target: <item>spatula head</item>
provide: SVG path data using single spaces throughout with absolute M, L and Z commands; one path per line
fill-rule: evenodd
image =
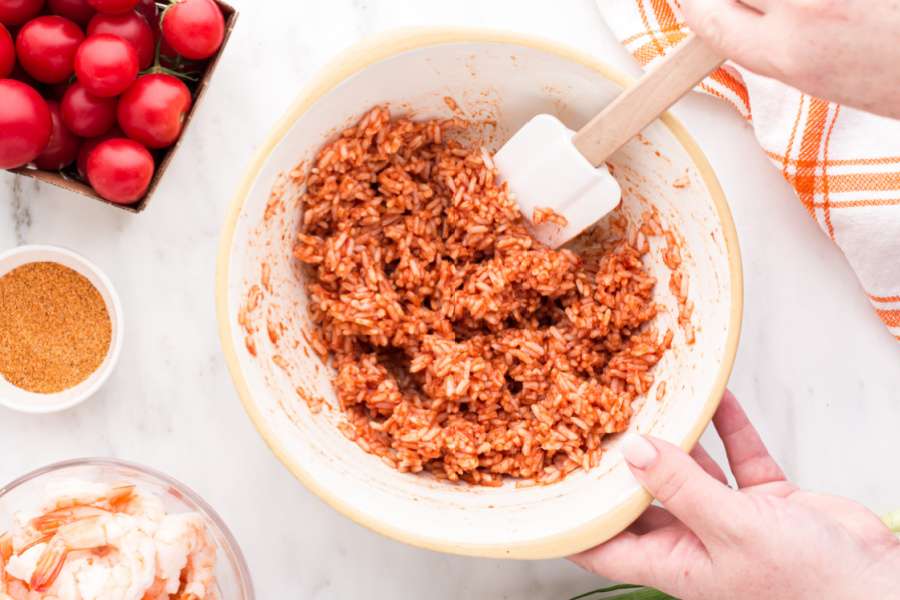
M 604 164 L 597 169 L 577 150 L 571 140 L 575 133 L 552 115 L 542 114 L 530 120 L 495 154 L 494 161 L 500 175 L 515 195 L 521 211 L 529 223 L 536 238 L 548 246 L 556 248 L 570 240 L 605 216 L 617 206 L 621 197 L 621 189 Z M 536 209 L 549 209 L 565 218 L 567 225 L 563 226 L 548 221 L 536 226 L 533 222 Z

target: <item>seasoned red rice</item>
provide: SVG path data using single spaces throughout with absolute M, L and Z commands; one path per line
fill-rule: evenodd
M 557 213 L 552 208 L 545 208 L 539 207 L 534 209 L 533 213 L 532 222 L 534 225 L 538 225 L 549 222 L 561 227 L 565 227 L 568 225 L 568 221 L 564 216 Z
M 662 338 L 647 324 L 658 312 L 653 296 L 655 282 L 641 263 L 649 244 L 620 241 L 597 257 L 580 257 L 568 249 L 552 250 L 534 240 L 505 185 L 499 184 L 487 153 L 456 141 L 453 136 L 468 125 L 461 119 L 419 122 L 391 116 L 386 107 L 376 107 L 319 152 L 309 172 L 302 203 L 302 222 L 293 255 L 308 266 L 312 347 L 330 358 L 337 372 L 333 385 L 346 420 L 341 426 L 343 433 L 395 469 L 484 485 L 501 485 L 504 476 L 551 484 L 577 468 L 590 469 L 600 461 L 602 437 L 627 428 L 635 398 L 647 392 L 653 381 L 651 370 L 671 343 L 671 331 Z

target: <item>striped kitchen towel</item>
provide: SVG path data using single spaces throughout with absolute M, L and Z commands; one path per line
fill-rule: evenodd
M 699 90 L 728 102 L 753 125 L 757 139 L 773 163 L 795 190 L 799 200 L 823 230 L 843 251 L 877 313 L 892 334 L 900 341 L 900 121 L 876 116 L 810 96 L 774 80 L 756 75 L 730 62 L 700 83 Z M 651 65 L 684 38 L 687 30 L 676 0 L 598 0 L 598 5 L 614 33 L 642 65 Z

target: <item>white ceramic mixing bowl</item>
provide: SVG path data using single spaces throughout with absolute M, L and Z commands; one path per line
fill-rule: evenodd
M 298 388 L 335 406 L 329 371 L 312 353 L 304 337 L 306 296 L 290 251 L 300 216 L 294 199 L 298 191 L 283 175 L 313 156 L 327 139 L 376 104 L 388 103 L 393 111 L 421 118 L 453 115 L 445 98 L 452 98 L 469 119 L 497 122 L 483 129 L 485 144 L 494 149 L 533 115 L 547 111 L 575 129 L 613 98 L 628 80 L 590 57 L 538 39 L 484 31 L 442 29 L 391 34 L 352 50 L 323 71 L 294 104 L 259 151 L 237 193 L 222 234 L 216 294 L 221 337 L 229 368 L 248 414 L 274 452 L 304 484 L 338 510 L 361 524 L 407 543 L 446 552 L 493 557 L 534 558 L 563 556 L 590 547 L 624 529 L 651 501 L 624 465 L 612 436 L 601 464 L 589 472 L 577 471 L 558 484 L 518 489 L 512 481 L 497 489 L 454 485 L 425 476 L 399 473 L 346 439 L 336 428 L 341 412 L 330 407 L 315 415 L 297 393 Z M 724 389 L 736 351 L 742 308 L 742 276 L 735 230 L 721 190 L 705 158 L 682 125 L 668 114 L 623 148 L 610 161 L 625 192 L 624 209 L 634 220 L 651 204 L 659 210 L 661 220 L 684 240 L 684 269 L 690 277 L 689 297 L 695 304 L 696 343 L 688 345 L 679 329 L 673 348 L 656 368 L 656 381 L 667 384 L 658 401 L 654 385 L 630 427 L 689 448 L 708 424 Z M 673 309 L 676 301 L 667 284 L 669 273 L 659 259 L 647 261 L 660 282 L 656 291 L 660 302 Z M 255 309 L 238 318 L 251 296 Z

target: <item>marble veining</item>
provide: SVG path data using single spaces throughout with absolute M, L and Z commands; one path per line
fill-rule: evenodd
M 269 451 L 243 413 L 220 354 L 213 303 L 213 285 L 218 232 L 231 196 L 251 155 L 306 81 L 343 48 L 375 32 L 418 25 L 470 25 L 532 33 L 567 43 L 634 74 L 636 67 L 607 31 L 591 0 L 456 0 L 337 0 L 310 2 L 232 0 L 242 14 L 218 72 L 177 156 L 148 211 L 136 217 L 45 184 L 0 173 L 0 251 L 21 243 L 53 243 L 73 248 L 97 262 L 117 285 L 125 312 L 125 343 L 119 367 L 101 393 L 82 406 L 61 415 L 31 417 L 0 410 L 0 480 L 6 481 L 42 464 L 75 456 L 108 455 L 150 464 L 190 484 L 217 508 L 238 537 L 252 569 L 259 598 L 313 599 L 372 598 L 563 600 L 602 582 L 564 561 L 514 562 L 480 560 L 441 555 L 397 544 L 345 520 L 298 483 Z M 873 314 L 843 256 L 818 229 L 755 143 L 751 130 L 730 109 L 709 98 L 693 96 L 675 108 L 707 154 L 729 198 L 741 243 L 745 274 L 745 314 L 742 341 L 731 384 L 789 475 L 803 486 L 853 497 L 881 513 L 900 506 L 900 479 L 892 475 L 892 458 L 900 453 L 896 425 L 900 420 L 900 348 Z M 703 437 L 715 457 L 724 454 L 712 435 Z
M 13 177 L 10 185 L 11 191 L 11 196 L 10 209 L 11 213 L 15 243 L 19 245 L 27 243 L 27 236 L 32 223 L 31 211 L 23 193 L 23 184 L 27 179 L 20 177 Z

